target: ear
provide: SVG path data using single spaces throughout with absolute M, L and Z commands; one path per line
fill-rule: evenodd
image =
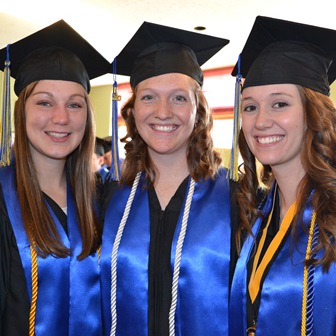
M 199 121 L 199 116 L 197 112 L 195 119 L 194 128 L 196 128 Z
M 99 164 L 101 167 L 104 163 L 104 156 L 100 156 L 98 159 Z

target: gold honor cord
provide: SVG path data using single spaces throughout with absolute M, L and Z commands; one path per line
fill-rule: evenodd
M 35 327 L 36 309 L 36 305 L 38 294 L 38 269 L 37 254 L 32 244 L 30 247 L 31 252 L 32 264 L 31 274 L 32 280 L 32 298 L 30 311 L 29 318 L 29 336 L 34 336 L 35 334 Z
M 98 261 L 98 265 L 100 265 L 101 256 L 101 252 L 102 246 L 100 245 L 97 250 Z
M 35 330 L 36 310 L 36 306 L 38 295 L 38 267 L 37 254 L 35 250 L 31 245 L 30 247 L 32 262 L 31 276 L 32 280 L 32 297 L 30 310 L 29 319 L 29 336 L 35 336 Z M 98 254 L 99 262 L 100 260 L 101 247 L 99 247 L 97 252 Z
M 306 264 L 304 267 L 303 288 L 302 309 L 302 314 L 301 331 L 301 335 L 304 336 L 306 335 L 307 313 L 307 307 L 308 285 L 308 268 Z M 308 241 L 306 252 L 306 256 L 305 260 L 307 261 L 310 259 L 311 255 L 311 249 L 316 218 L 316 214 L 317 213 L 313 212 L 310 227 Z
M 258 295 L 260 288 L 261 280 L 266 269 L 269 264 L 274 256 L 285 236 L 295 215 L 297 208 L 297 204 L 295 201 L 288 210 L 281 224 L 278 232 L 274 238 L 269 246 L 258 267 L 257 266 L 259 262 L 261 252 L 263 248 L 265 241 L 268 228 L 270 224 L 273 212 L 274 206 L 274 198 L 273 203 L 272 209 L 268 217 L 268 221 L 266 226 L 263 231 L 261 239 L 259 243 L 258 247 L 254 261 L 251 275 L 248 287 L 251 300 L 253 304 Z

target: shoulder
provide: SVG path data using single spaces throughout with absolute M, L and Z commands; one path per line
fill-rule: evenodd
M 220 167 L 214 179 L 218 182 L 224 184 L 229 189 L 231 194 L 235 194 L 237 191 L 239 187 L 239 181 L 234 181 L 229 178 L 228 170 L 226 168 L 222 167 Z

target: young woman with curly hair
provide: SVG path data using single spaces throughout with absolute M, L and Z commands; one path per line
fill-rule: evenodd
M 145 51 L 140 50 L 131 75 L 132 96 L 121 109 L 127 128 L 127 133 L 124 138 L 126 154 L 122 167 L 120 185 L 114 192 L 105 216 L 102 251 L 102 277 L 104 334 L 137 335 L 213 335 L 226 335 L 228 331 L 228 302 L 231 234 L 230 225 L 230 186 L 226 171 L 221 165 L 221 158 L 214 149 L 211 133 L 213 123 L 211 113 L 201 88 L 203 81 L 203 75 L 192 47 L 187 46 L 187 41 L 194 39 L 206 50 L 210 43 L 206 38 L 213 39 L 222 47 L 228 41 L 199 35 L 179 30 L 167 27 L 145 23 L 143 27 L 152 38 L 160 30 L 170 36 L 167 42 L 161 35 L 154 41 L 148 37 L 149 45 Z M 117 58 L 117 68 L 122 66 L 123 59 L 129 59 L 122 52 Z
M 240 228 L 237 232 L 236 238 L 239 254 L 232 285 L 230 308 L 230 335 L 237 335 L 297 335 L 336 335 L 336 251 L 335 247 L 336 229 L 335 207 L 336 203 L 336 161 L 335 157 L 336 139 L 336 110 L 332 101 L 328 96 L 330 91 L 328 79 L 333 82 L 335 75 L 331 63 L 334 56 L 328 53 L 329 46 L 336 35 L 336 31 L 270 18 L 258 17 L 250 35 L 251 41 L 255 41 L 256 35 L 261 42 L 265 33 L 273 38 L 271 42 L 265 37 L 266 45 L 251 65 L 241 72 L 245 79 L 242 89 L 241 102 L 242 127 L 239 138 L 239 146 L 243 162 L 243 173 L 237 198 L 240 209 Z M 242 70 L 249 61 L 247 55 L 250 43 L 249 39 L 241 55 Z

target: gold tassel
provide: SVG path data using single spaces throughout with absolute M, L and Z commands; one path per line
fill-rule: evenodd
M 0 136 L 1 141 L 0 150 L 0 166 L 6 166 L 10 165 L 11 153 L 11 116 L 10 85 L 10 63 L 8 54 L 9 46 L 8 44 L 7 49 L 7 58 L 5 62 L 4 72 L 3 93 L 3 99 L 1 119 Z
M 118 95 L 117 88 L 117 83 L 115 82 L 113 86 L 112 103 L 112 164 L 110 169 L 112 178 L 115 182 L 120 180 L 119 154 L 118 145 L 119 136 L 118 138 L 118 103 L 121 99 L 121 95 Z
M 237 181 L 239 180 L 238 165 L 239 150 L 238 145 L 238 140 L 240 128 L 240 114 L 241 80 L 241 75 L 238 74 L 236 78 L 235 91 L 234 109 L 233 124 L 233 130 L 232 145 L 230 157 L 230 163 L 228 171 L 229 177 L 232 180 Z

